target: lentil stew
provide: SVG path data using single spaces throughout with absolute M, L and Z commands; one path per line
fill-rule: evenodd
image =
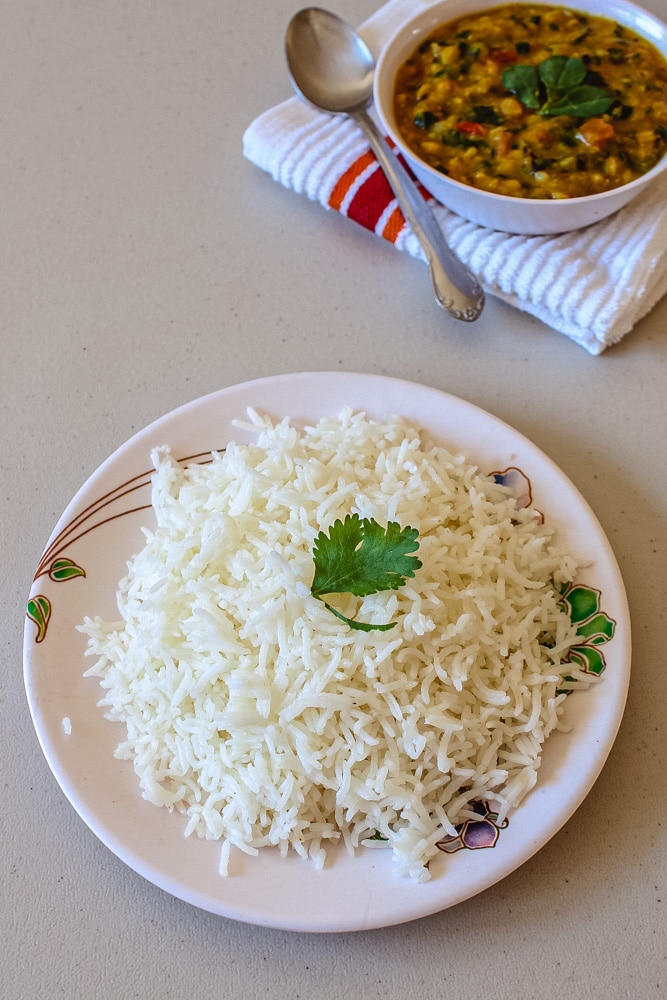
M 624 185 L 649 171 L 667 151 L 667 61 L 647 39 L 610 19 L 559 6 L 513 3 L 466 16 L 440 27 L 423 41 L 398 71 L 394 94 L 394 110 L 398 129 L 411 149 L 426 163 L 455 180 L 493 193 L 528 198 L 564 199 L 599 193 Z

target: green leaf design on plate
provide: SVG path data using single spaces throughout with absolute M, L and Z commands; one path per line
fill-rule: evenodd
M 597 676 L 601 675 L 606 666 L 605 658 L 599 647 L 610 641 L 615 633 L 616 622 L 600 609 L 600 592 L 595 589 L 581 585 L 566 585 L 561 590 L 561 603 L 565 608 L 573 624 L 577 626 L 577 636 L 583 641 L 571 647 L 568 654 L 568 660 L 578 665 L 584 672 Z
M 77 577 L 85 577 L 86 573 L 81 567 L 70 559 L 64 558 L 54 560 L 49 569 L 49 577 L 56 582 L 62 582 Z
M 583 623 L 600 610 L 600 593 L 588 587 L 578 585 L 567 588 L 562 595 L 562 601 L 566 605 L 570 619 L 575 624 Z
M 598 676 L 602 674 L 606 666 L 605 658 L 600 651 L 594 646 L 583 645 L 571 647 L 569 651 L 569 660 L 578 664 L 585 672 Z
M 576 631 L 578 635 L 584 637 L 591 643 L 598 645 L 603 644 L 611 640 L 614 634 L 615 628 L 615 623 L 605 614 L 601 612 L 581 624 Z
M 37 625 L 37 633 L 35 641 L 39 644 L 45 637 L 51 615 L 52 608 L 51 603 L 47 597 L 43 595 L 38 595 L 33 598 L 29 599 L 27 606 L 27 617 Z

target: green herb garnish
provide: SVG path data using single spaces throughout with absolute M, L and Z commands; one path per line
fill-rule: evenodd
M 503 73 L 502 82 L 526 107 L 544 116 L 569 115 L 573 117 L 586 118 L 602 114 L 609 109 L 613 101 L 601 87 L 585 82 L 588 74 L 588 69 L 582 60 L 576 57 L 552 56 L 541 63 L 538 67 L 520 64 L 509 67 Z
M 397 522 L 389 522 L 385 530 L 375 519 L 361 518 L 355 513 L 333 522 L 328 535 L 321 530 L 314 543 L 313 552 L 315 572 L 311 588 L 313 596 L 323 600 L 323 595 L 348 593 L 358 597 L 364 597 L 381 591 L 398 589 L 423 565 L 418 558 L 410 554 L 418 549 L 418 530 L 410 527 L 402 528 Z M 338 618 L 354 629 L 365 631 L 377 630 L 385 631 L 397 624 L 373 625 L 350 619 L 324 601 L 326 607 Z

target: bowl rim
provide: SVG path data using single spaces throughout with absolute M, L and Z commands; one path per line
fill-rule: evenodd
M 441 173 L 424 161 L 408 146 L 394 123 L 393 109 L 382 99 L 381 86 L 386 84 L 386 93 L 393 95 L 393 83 L 398 66 L 394 66 L 391 81 L 385 78 L 391 70 L 390 62 L 396 59 L 396 49 L 405 47 L 411 52 L 432 31 L 449 21 L 433 17 L 436 10 L 444 11 L 458 0 L 436 0 L 416 11 L 402 22 L 392 33 L 383 45 L 377 60 L 373 84 L 373 105 L 383 127 L 398 150 L 403 156 L 418 162 L 421 171 L 436 180 L 464 193 L 474 192 L 473 197 L 496 204 L 535 206 L 535 210 L 551 205 L 550 211 L 559 211 L 555 206 L 566 206 L 598 204 L 624 197 L 626 202 L 635 194 L 667 169 L 667 153 L 646 173 L 626 183 L 602 192 L 560 199 L 546 198 L 526 198 L 519 195 L 508 195 L 484 190 Z M 629 18 L 624 24 L 651 42 L 667 62 L 667 23 L 652 12 L 630 0 L 591 0 L 591 4 L 566 1 L 558 6 L 617 21 L 614 11 L 628 12 Z M 478 9 L 469 11 L 470 14 L 496 9 L 511 3 L 549 5 L 546 0 L 469 0 L 468 5 L 480 3 Z M 655 25 L 664 47 L 658 46 L 657 37 L 641 28 L 648 21 Z M 468 11 L 451 16 L 451 21 L 467 15 Z

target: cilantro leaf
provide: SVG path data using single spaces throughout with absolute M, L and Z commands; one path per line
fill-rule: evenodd
M 566 93 L 573 88 L 578 86 L 584 81 L 587 71 L 586 67 L 582 60 L 574 57 L 570 58 L 556 55 L 546 59 L 540 65 L 538 70 L 539 76 L 545 86 L 548 104 Z
M 336 520 L 330 529 L 328 538 L 323 531 L 318 534 L 314 547 L 315 575 L 311 591 L 317 596 L 327 593 L 348 593 L 363 597 L 380 591 L 400 588 L 421 564 L 417 558 L 407 554 L 418 549 L 417 530 L 412 528 L 402 528 L 395 522 L 390 522 L 385 530 L 375 519 L 362 519 L 356 514 L 347 515 L 344 521 Z
M 417 529 L 409 527 L 403 528 L 396 522 L 389 522 L 385 530 L 375 519 L 361 518 L 356 514 L 348 514 L 342 522 L 339 518 L 331 525 L 328 536 L 323 530 L 318 533 L 313 549 L 315 571 L 311 589 L 313 596 L 321 600 L 323 595 L 348 593 L 361 598 L 385 590 L 398 590 L 423 564 L 413 553 L 419 546 Z M 383 630 L 393 627 L 395 623 L 384 625 L 370 625 L 345 617 L 324 600 L 325 605 L 332 613 L 352 627 L 366 631 L 374 629 Z
M 573 117 L 585 118 L 603 114 L 611 107 L 613 101 L 602 87 L 594 84 L 604 82 L 599 74 L 591 75 L 582 59 L 557 55 L 548 58 L 536 66 L 519 64 L 509 67 L 504 71 L 502 79 L 503 85 L 514 94 L 524 106 L 545 116 L 569 115 Z
M 502 80 L 504 87 L 513 92 L 521 103 L 526 107 L 532 110 L 537 110 L 540 106 L 539 79 L 537 68 L 533 66 L 518 64 L 507 68 L 503 73 Z
M 541 115 L 569 115 L 575 117 L 591 117 L 600 115 L 607 111 L 613 102 L 604 91 L 592 86 L 585 85 L 574 88 L 556 102 L 542 108 Z

